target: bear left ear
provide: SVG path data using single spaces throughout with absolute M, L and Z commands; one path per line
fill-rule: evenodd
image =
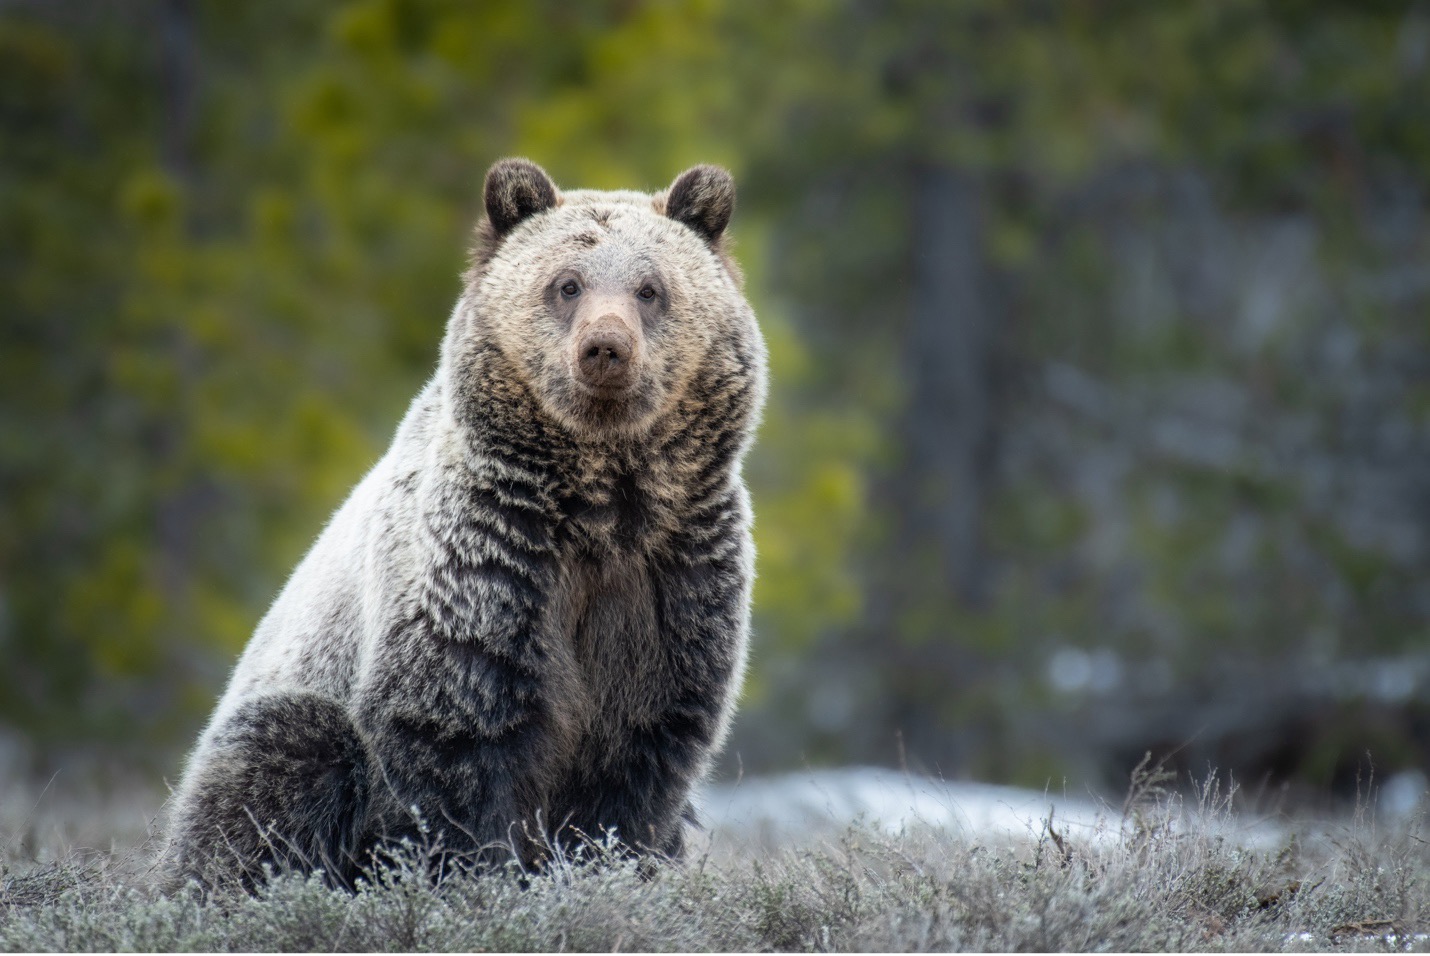
M 710 165 L 700 165 L 687 170 L 675 179 L 666 195 L 665 215 L 688 226 L 708 242 L 713 243 L 717 241 L 730 221 L 735 206 L 735 186 L 730 173 L 721 167 Z
M 540 166 L 524 158 L 508 158 L 497 161 L 489 170 L 485 179 L 484 200 L 486 211 L 496 239 L 501 239 L 524 219 L 555 206 L 558 201 L 558 192 L 551 178 Z

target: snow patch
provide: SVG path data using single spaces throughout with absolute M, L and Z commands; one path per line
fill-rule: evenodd
M 1088 840 L 1100 839 L 1117 831 L 1112 812 L 1090 799 L 982 783 L 946 781 L 879 768 L 856 767 L 806 771 L 708 786 L 697 801 L 702 821 L 712 830 L 778 841 L 843 828 L 859 819 L 893 833 L 921 825 L 958 833 L 974 840 L 1035 836 L 1042 833 L 1049 817 L 1060 834 Z

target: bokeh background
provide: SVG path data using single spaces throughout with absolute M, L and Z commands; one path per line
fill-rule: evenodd
M 733 235 L 772 351 L 773 393 L 748 474 L 758 513 L 757 633 L 748 688 L 724 772 L 870 763 L 993 782 L 1116 789 L 1147 750 L 1189 775 L 1215 767 L 1254 787 L 1312 802 L 1355 792 L 1357 773 L 1416 775 L 1430 759 L 1430 6 L 1404 3 L 835 0 L 467 3 L 456 0 L 5 0 L 0 6 L 0 744 L 9 773 L 106 764 L 172 778 L 255 622 L 333 509 L 384 449 L 406 404 L 433 369 L 490 162 L 507 154 L 532 156 L 566 186 L 657 189 L 697 161 L 727 164 L 742 190 Z

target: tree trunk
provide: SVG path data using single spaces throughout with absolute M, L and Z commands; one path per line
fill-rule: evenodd
M 933 562 L 928 572 L 912 575 L 975 608 L 982 602 L 985 588 L 982 555 L 982 512 L 990 451 L 992 303 L 984 257 L 983 222 L 979 185 L 973 174 L 933 165 L 915 170 L 911 220 L 911 283 L 905 366 L 910 376 L 908 399 L 900 430 L 904 452 L 903 468 L 893 481 L 897 532 L 896 553 L 918 562 Z

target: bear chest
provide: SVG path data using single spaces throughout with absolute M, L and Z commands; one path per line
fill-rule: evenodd
M 665 674 L 655 585 L 646 560 L 636 554 L 572 550 L 563 562 L 560 599 L 552 606 L 557 615 L 554 629 L 566 666 L 569 694 L 565 696 L 579 727 L 598 737 L 608 737 L 648 716 L 671 675 Z
M 618 558 L 651 553 L 660 550 L 674 525 L 676 507 L 671 499 L 673 488 L 658 476 L 632 471 L 613 474 L 604 474 L 581 483 L 558 498 L 560 517 L 558 534 L 573 554 Z

